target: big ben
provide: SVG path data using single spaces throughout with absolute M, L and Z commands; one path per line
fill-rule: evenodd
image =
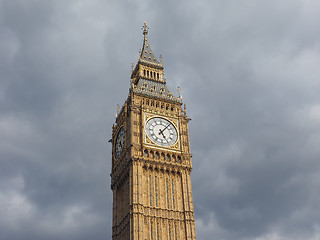
M 113 211 L 112 240 L 147 240 L 151 239 L 158 240 L 196 240 L 194 213 L 190 173 L 192 169 L 188 124 L 190 120 L 183 105 L 181 96 L 176 97 L 171 93 L 166 85 L 166 80 L 163 73 L 164 69 L 162 61 L 158 61 L 151 49 L 148 39 L 148 28 L 145 23 L 143 27 L 144 42 L 137 64 L 132 70 L 130 87 L 128 97 L 118 113 L 112 129 L 112 159 L 111 188 L 113 192 Z

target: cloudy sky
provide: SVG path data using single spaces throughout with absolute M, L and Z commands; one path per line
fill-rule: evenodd
M 197 238 L 203 240 L 306 240 L 320 240 L 320 21 L 320 2 L 316 0 L 245 0 L 239 1 L 217 0 L 156 1 L 128 0 L 118 1 L 102 0 L 0 0 L 0 240 L 64 240 L 111 239 L 112 209 L 112 194 L 110 187 L 111 145 L 107 142 L 111 135 L 111 127 L 115 120 L 116 104 L 122 104 L 127 97 L 132 63 L 136 63 L 143 38 L 141 30 L 144 20 L 148 23 L 150 44 L 156 56 L 162 54 L 168 86 L 174 94 L 179 85 L 182 89 L 183 100 L 192 119 L 189 126 L 193 159 L 192 179 Z

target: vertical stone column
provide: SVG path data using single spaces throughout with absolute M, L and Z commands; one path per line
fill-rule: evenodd
M 186 181 L 188 189 L 189 208 L 188 217 L 188 221 L 187 221 L 189 226 L 188 227 L 188 239 L 193 240 L 197 239 L 196 238 L 195 227 L 194 213 L 192 195 L 191 177 L 190 175 L 191 173 L 190 171 L 186 170 Z
M 138 177 L 138 212 L 139 220 L 138 222 L 139 226 L 138 225 L 139 231 L 139 239 L 143 239 L 144 225 L 144 215 L 143 196 L 143 179 L 142 181 L 143 171 L 142 165 L 139 161 L 138 166 L 138 173 L 137 171 Z
M 162 210 L 164 207 L 164 192 L 163 194 L 164 190 L 163 192 L 164 181 L 163 178 L 164 180 L 164 175 L 163 171 L 159 171 L 159 206 Z
M 137 210 L 138 204 L 137 206 L 138 202 L 138 168 L 137 164 L 134 160 L 132 163 L 132 203 L 132 208 L 133 234 L 133 239 L 139 239 L 139 233 L 138 216 L 137 217 L 138 208 Z
M 112 235 L 115 234 L 117 222 L 117 196 L 116 188 L 114 185 L 113 194 L 113 216 L 112 231 Z
M 182 176 L 183 190 L 184 208 L 184 213 L 185 227 L 185 231 L 186 239 L 190 239 L 191 234 L 189 217 L 190 209 L 189 193 L 187 179 L 188 181 L 188 174 L 187 170 L 183 170 L 185 171 L 182 171 Z

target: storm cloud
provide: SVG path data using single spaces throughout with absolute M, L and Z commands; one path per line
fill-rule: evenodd
M 306 0 L 256 1 L 252 0 L 234 1 L 133 1 L 71 0 L 67 1 L 49 0 L 0 0 L 0 240 L 23 239 L 69 239 L 111 239 L 112 211 L 112 193 L 110 187 L 111 146 L 108 142 L 111 136 L 111 127 L 115 120 L 116 105 L 124 103 L 128 93 L 132 63 L 136 64 L 143 39 L 141 28 L 145 20 L 149 28 L 149 42 L 157 58 L 162 53 L 168 87 L 175 95 L 178 85 L 182 88 L 183 101 L 192 120 L 189 125 L 193 167 L 192 179 L 197 238 L 204 240 L 218 239 L 269 240 L 315 240 L 320 238 L 320 47 L 320 2 Z

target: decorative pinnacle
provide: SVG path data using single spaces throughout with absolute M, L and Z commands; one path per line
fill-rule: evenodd
M 182 100 L 181 89 L 179 85 L 177 90 L 179 94 L 179 98 L 181 98 Z
M 120 108 L 119 104 L 117 104 L 116 110 L 117 108 L 116 117 L 118 117 L 119 112 Z
M 147 27 L 146 22 L 144 22 L 144 26 L 142 27 L 143 31 L 143 35 L 147 36 L 146 35 L 148 34 L 148 29 L 150 28 Z

